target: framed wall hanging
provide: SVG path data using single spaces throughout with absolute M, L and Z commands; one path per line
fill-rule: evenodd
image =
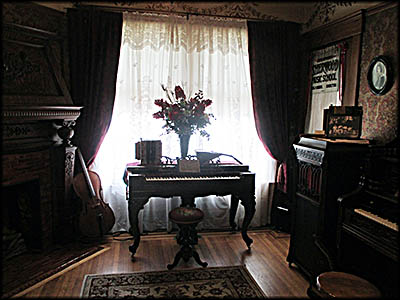
M 378 56 L 373 59 L 370 64 L 368 69 L 367 78 L 369 87 L 372 93 L 376 95 L 383 95 L 389 91 L 392 85 L 393 81 L 393 77 L 392 70 L 389 59 L 384 56 Z
M 360 138 L 362 125 L 362 113 L 363 115 L 362 107 L 358 106 L 330 106 L 329 108 L 324 110 L 324 128 L 326 137 L 331 138 L 337 138 L 358 139 Z

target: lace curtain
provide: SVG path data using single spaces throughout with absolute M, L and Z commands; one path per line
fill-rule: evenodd
M 141 140 L 162 140 L 162 154 L 172 158 L 178 157 L 180 153 L 178 136 L 173 133 L 166 135 L 162 131 L 163 122 L 152 117 L 158 109 L 154 103 L 155 99 L 166 98 L 160 84 L 173 88 L 180 84 L 188 97 L 199 90 L 203 91 L 205 99 L 213 100 L 207 111 L 213 113 L 216 119 L 206 129 L 210 134 L 210 140 L 195 134 L 191 137 L 188 154 L 194 155 L 197 149 L 231 154 L 250 167 L 251 172 L 256 173 L 256 213 L 250 226 L 263 226 L 270 222 L 270 204 L 268 200 L 268 183 L 274 180 L 275 162 L 265 150 L 256 133 L 254 122 L 251 96 L 247 41 L 247 29 L 245 21 L 230 21 L 207 18 L 195 18 L 168 17 L 123 13 L 123 33 L 117 81 L 116 97 L 111 125 L 92 167 L 101 177 L 105 202 L 109 203 L 116 215 L 116 223 L 111 231 L 128 231 L 130 226 L 129 222 L 126 195 L 126 187 L 122 179 L 126 164 L 135 161 L 135 143 Z M 171 230 L 172 223 L 168 221 L 168 212 L 180 204 L 180 197 L 164 198 L 152 197 L 140 214 L 139 228 L 143 231 Z M 199 224 L 198 229 L 220 229 L 229 228 L 229 218 L 230 196 L 219 197 L 212 196 L 195 198 L 196 206 L 205 211 L 205 220 Z M 235 222 L 241 225 L 244 215 L 244 210 L 240 204 Z

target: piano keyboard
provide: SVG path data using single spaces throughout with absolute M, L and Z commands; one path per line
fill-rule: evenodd
M 398 231 L 398 224 L 392 222 L 388 220 L 382 218 L 376 215 L 362 209 L 354 209 L 354 212 L 366 217 L 385 226 L 390 228 L 396 231 Z
M 154 177 L 145 177 L 145 181 L 189 181 L 208 180 L 236 180 L 240 179 L 240 176 L 179 176 L 169 177 L 158 176 Z

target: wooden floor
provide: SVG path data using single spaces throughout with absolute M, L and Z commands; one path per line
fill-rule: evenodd
M 306 291 L 309 284 L 295 267 L 289 267 L 286 260 L 289 244 L 289 236 L 283 237 L 271 230 L 266 230 L 250 231 L 249 235 L 254 241 L 249 253 L 240 233 L 200 233 L 201 237 L 196 248 L 202 260 L 208 262 L 208 267 L 238 265 L 245 264 L 249 271 L 268 297 L 307 297 Z M 168 263 L 172 263 L 174 257 L 179 248 L 176 242 L 174 234 L 151 234 L 143 235 L 133 263 L 127 246 L 132 245 L 132 240 L 123 240 L 131 235 L 125 234 L 118 237 L 110 238 L 102 245 L 110 247 L 110 249 L 64 273 L 48 282 L 20 296 L 25 297 L 79 297 L 82 284 L 85 274 L 123 273 L 130 272 L 165 270 Z M 199 267 L 191 258 L 187 263 L 181 261 L 173 270 Z

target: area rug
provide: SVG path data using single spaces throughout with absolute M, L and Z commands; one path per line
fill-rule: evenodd
M 150 272 L 140 272 L 113 274 L 89 274 L 85 276 L 81 291 L 81 297 L 112 298 L 201 298 L 205 297 L 222 298 L 267 298 L 262 290 L 257 284 L 245 266 L 217 267 L 158 271 Z
M 88 260 L 108 250 L 108 247 L 83 245 L 66 245 L 62 247 L 45 253 L 30 253 L 22 254 L 2 263 L 2 287 L 1 298 L 19 297 L 49 281 Z

